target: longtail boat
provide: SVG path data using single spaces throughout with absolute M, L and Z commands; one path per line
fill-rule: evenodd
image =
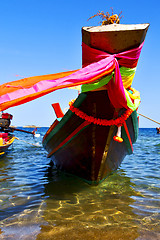
M 59 103 L 53 104 L 57 118 L 50 127 L 46 133 L 42 142 L 44 147 L 47 151 L 48 155 L 61 170 L 79 177 L 92 184 L 97 184 L 118 168 L 126 155 L 133 153 L 133 144 L 136 140 L 138 135 L 138 121 L 137 110 L 140 103 L 140 94 L 132 86 L 132 82 L 135 74 L 138 61 L 149 25 L 150 24 L 118 24 L 116 23 L 94 27 L 82 27 L 82 68 L 80 69 L 60 73 L 29 77 L 0 85 L 0 111 L 28 102 L 60 89 L 81 86 L 81 92 L 76 99 L 71 101 L 69 109 L 64 115 L 61 109 Z M 111 16 L 107 21 L 111 19 L 116 16 Z
M 4 155 L 7 151 L 10 146 L 11 146 L 15 139 L 14 135 L 9 133 L 8 134 L 8 129 L 9 127 L 13 116 L 11 114 L 5 113 L 0 113 L 0 157 Z
M 2 112 L 0 112 L 0 157 L 2 157 L 8 150 L 8 149 L 13 143 L 15 139 L 22 141 L 35 146 L 35 145 L 20 139 L 16 137 L 12 134 L 15 131 L 23 132 L 25 133 L 32 134 L 33 137 L 39 134 L 36 134 L 37 129 L 36 127 L 33 131 L 29 131 L 21 129 L 11 126 L 10 126 L 13 116 L 10 114 Z
M 157 134 L 160 134 L 160 127 L 157 127 L 156 130 L 157 130 Z
M 132 154 L 133 150 L 133 144 L 136 140 L 138 135 L 138 120 L 137 111 L 140 101 L 139 92 L 131 87 L 137 64 L 140 53 L 149 25 L 150 24 L 122 25 L 124 24 L 114 24 L 110 25 L 93 27 L 82 27 L 82 59 L 83 69 L 88 68 L 90 73 L 91 70 L 99 71 L 98 77 L 93 75 L 92 81 L 81 85 L 81 92 L 77 98 L 71 102 L 69 110 L 64 115 L 58 103 L 53 105 L 57 118 L 50 127 L 43 138 L 43 146 L 47 151 L 49 156 L 54 162 L 59 169 L 66 172 L 77 176 L 92 184 L 97 184 L 118 168 L 124 158 L 128 154 Z M 104 73 L 101 69 L 105 68 Z
M 13 143 L 15 139 L 14 135 L 13 134 L 5 133 L 0 133 L 0 157 L 4 155 L 8 150 L 8 149 Z

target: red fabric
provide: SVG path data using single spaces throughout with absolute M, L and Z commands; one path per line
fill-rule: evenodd
M 8 133 L 0 133 L 0 137 L 3 138 L 7 138 L 8 137 Z
M 127 100 L 123 97 L 125 96 L 124 89 L 123 85 L 119 68 L 119 65 L 129 68 L 133 68 L 136 67 L 144 42 L 137 48 L 133 49 L 123 52 L 115 54 L 110 54 L 106 52 L 92 48 L 87 45 L 84 43 L 82 43 L 83 61 L 83 67 L 87 66 L 89 64 L 96 62 L 101 61 L 106 58 L 111 60 L 114 59 L 115 68 L 114 71 L 114 78 L 111 79 L 107 85 L 108 93 L 110 99 L 114 107 L 117 108 L 123 107 L 127 108 Z
M 5 119 L 12 119 L 13 116 L 10 114 L 6 113 L 2 113 L 2 118 Z
M 136 67 L 144 42 L 137 48 L 132 49 L 121 53 L 114 54 L 110 54 L 106 52 L 90 47 L 84 43 L 82 41 L 82 45 L 83 63 L 83 67 L 84 67 L 94 62 L 96 62 L 100 61 L 100 60 L 110 56 L 114 56 L 117 58 L 118 62 L 118 64 L 125 67 L 132 68 Z

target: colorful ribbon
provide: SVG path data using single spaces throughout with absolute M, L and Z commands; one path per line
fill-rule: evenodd
M 143 43 L 137 48 L 131 50 L 116 54 L 112 55 L 89 47 L 83 43 L 82 46 L 83 50 L 83 54 L 85 61 L 85 67 L 79 70 L 61 73 L 56 74 L 46 75 L 31 77 L 8 83 L 4 84 L 0 86 L 0 112 L 10 107 L 16 106 L 28 102 L 59 89 L 76 86 L 78 85 L 92 83 L 107 76 L 111 76 L 114 70 L 114 77 L 111 78 L 107 85 L 108 93 L 110 100 L 115 108 L 131 108 L 132 110 L 136 107 L 134 102 L 129 96 L 123 85 L 121 74 L 119 65 L 128 68 L 135 68 L 137 64 L 138 60 L 143 44 Z M 85 51 L 86 49 L 88 53 L 85 56 Z M 88 54 L 89 50 L 91 54 Z

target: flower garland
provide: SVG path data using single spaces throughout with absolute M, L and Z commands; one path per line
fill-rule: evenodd
M 119 117 L 118 118 L 109 120 L 97 118 L 90 116 L 89 116 L 77 108 L 73 106 L 73 104 L 70 105 L 70 110 L 74 113 L 79 117 L 84 120 L 88 121 L 90 123 L 97 124 L 95 125 L 108 126 L 115 125 L 119 127 L 120 126 L 122 126 L 127 119 L 132 113 L 133 111 L 131 109 L 127 109 L 124 114 L 123 114 Z

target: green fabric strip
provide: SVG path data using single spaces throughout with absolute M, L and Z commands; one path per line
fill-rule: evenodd
M 125 90 L 125 94 L 127 101 L 127 106 L 133 111 L 135 111 L 137 109 L 140 104 L 140 99 L 138 98 L 134 100 L 134 104 L 132 101 L 129 95 L 130 94 L 128 94 L 126 89 L 123 90 Z
M 83 84 L 81 87 L 81 92 L 86 92 L 90 91 L 95 90 L 107 84 L 111 79 L 114 74 L 114 70 L 112 73 L 112 74 L 101 79 L 97 82 L 89 84 Z M 126 77 L 124 76 L 128 77 L 133 75 L 134 73 L 135 75 L 136 68 L 132 68 L 120 67 L 120 72 L 122 77 Z
M 99 88 L 107 84 L 111 79 L 113 75 L 113 72 L 112 74 L 107 76 L 103 78 L 97 82 L 90 84 L 83 84 L 81 87 L 81 92 L 86 92 L 94 90 Z
M 136 67 L 134 68 L 132 68 L 120 67 L 120 70 L 121 76 L 129 76 L 133 75 L 136 71 Z

